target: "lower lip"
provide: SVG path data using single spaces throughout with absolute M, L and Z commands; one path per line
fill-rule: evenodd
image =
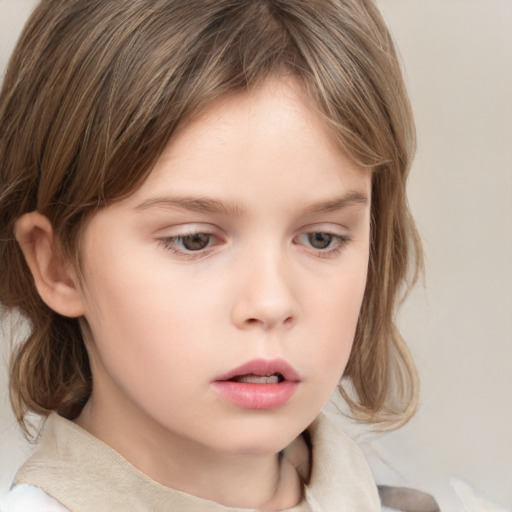
M 229 401 L 242 408 L 248 409 L 267 410 L 276 409 L 286 404 L 297 388 L 299 383 L 291 381 L 284 381 L 280 383 L 268 384 L 245 383 L 230 381 L 216 381 L 212 383 L 215 390 Z

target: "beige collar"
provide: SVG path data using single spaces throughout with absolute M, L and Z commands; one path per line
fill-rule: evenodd
M 18 471 L 13 485 L 26 484 L 38 487 L 57 500 L 72 512 L 111 512 L 115 510 L 126 510 L 132 512 L 223 512 L 250 511 L 220 505 L 164 486 L 152 480 L 139 471 L 114 450 L 75 424 L 53 413 L 47 420 L 40 445 L 34 454 Z M 305 489 L 305 502 L 286 511 L 289 512 L 330 512 L 334 511 L 353 512 L 380 512 L 379 497 L 369 469 L 359 449 L 352 440 L 335 428 L 322 413 L 308 429 L 312 447 L 312 467 L 310 481 Z

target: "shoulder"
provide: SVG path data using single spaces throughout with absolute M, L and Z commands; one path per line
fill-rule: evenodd
M 18 485 L 11 490 L 7 494 L 0 502 L 0 512 L 70 512 L 54 499 L 49 496 L 39 488 L 28 485 Z

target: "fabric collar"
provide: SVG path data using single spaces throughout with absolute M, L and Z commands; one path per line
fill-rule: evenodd
M 37 450 L 18 471 L 12 486 L 26 484 L 38 487 L 57 500 L 72 512 L 110 512 L 114 510 L 129 510 L 135 512 L 247 512 L 250 510 L 223 506 L 164 486 L 148 478 L 114 450 L 72 422 L 53 413 L 47 420 L 41 442 Z M 332 424 L 322 413 L 307 430 L 312 446 L 312 464 L 310 481 L 305 487 L 305 500 L 300 504 L 285 511 L 288 512 L 331 512 L 335 510 L 346 512 L 380 512 L 380 503 L 376 487 L 367 464 L 360 450 L 354 442 Z

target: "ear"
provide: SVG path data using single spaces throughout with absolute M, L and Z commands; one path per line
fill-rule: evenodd
M 64 316 L 71 317 L 78 317 L 84 314 L 81 291 L 78 285 L 78 280 L 70 265 L 66 263 L 57 249 L 58 245 L 54 237 L 52 225 L 46 217 L 35 210 L 18 218 L 15 224 L 15 235 L 34 279 L 37 290 L 43 301 L 54 311 Z

